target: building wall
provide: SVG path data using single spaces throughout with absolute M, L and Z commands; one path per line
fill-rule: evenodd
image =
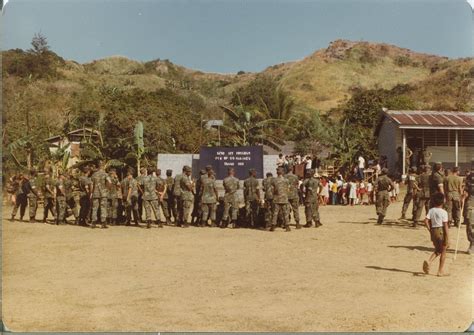
M 397 155 L 396 148 L 402 145 L 401 132 L 395 124 L 386 118 L 383 123 L 379 132 L 378 141 L 379 156 L 385 155 L 387 158 L 388 168 L 391 173 L 396 171 Z

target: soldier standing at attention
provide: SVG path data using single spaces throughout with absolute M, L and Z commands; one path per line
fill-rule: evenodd
M 474 172 L 471 167 L 470 173 L 466 176 L 465 180 L 464 195 L 463 193 L 464 201 L 464 223 L 466 224 L 466 228 L 467 238 L 470 243 L 468 250 L 467 249 L 468 254 L 474 254 L 474 233 L 473 235 L 474 227 Z
M 168 225 L 172 225 L 171 218 L 172 214 L 176 222 L 176 216 L 177 218 L 176 212 L 173 211 L 175 207 L 173 204 L 174 203 L 173 188 L 174 184 L 174 180 L 172 176 L 172 170 L 166 170 L 166 177 L 165 181 L 166 185 L 166 192 L 164 192 L 164 194 L 162 204 L 163 212 L 166 219 L 166 224 Z
M 181 226 L 183 224 L 183 220 L 182 213 L 183 215 L 182 205 L 183 205 L 182 201 L 182 197 L 181 180 L 183 178 L 184 172 L 184 166 L 182 174 L 179 174 L 175 176 L 174 181 L 173 194 L 175 201 L 174 205 L 177 207 L 173 208 L 173 209 L 177 214 L 177 218 L 175 218 L 175 222 L 177 223 L 177 226 Z
M 30 175 L 25 185 L 27 191 L 25 192 L 27 195 L 29 207 L 29 221 L 33 223 L 35 222 L 37 209 L 38 207 L 38 199 L 39 197 L 37 185 L 37 174 L 36 170 L 32 169 L 30 172 Z
M 314 175 L 316 170 L 311 169 L 308 173 L 306 178 L 301 185 L 301 188 L 304 193 L 304 199 L 306 222 L 307 222 L 304 227 L 307 228 L 311 227 L 313 220 L 315 223 L 315 229 L 322 225 L 320 221 L 318 196 L 320 191 L 320 183 L 318 179 Z
M 50 211 L 54 219 L 56 217 L 54 201 L 55 194 L 53 193 L 55 192 L 54 187 L 54 183 L 49 173 L 45 173 L 44 180 L 43 188 L 44 204 L 43 203 L 44 208 L 43 223 L 47 222 L 48 215 Z
M 55 188 L 56 204 L 56 209 L 57 213 L 56 218 L 56 225 L 62 224 L 66 224 L 66 195 L 65 180 L 65 176 L 63 172 L 59 172 L 58 175 L 58 179 L 56 182 Z
M 258 212 L 260 201 L 261 203 L 260 192 L 258 182 L 256 178 L 256 170 L 252 168 L 249 171 L 249 176 L 244 182 L 244 197 L 246 208 L 247 223 L 249 227 L 255 228 L 257 223 Z
M 98 222 L 98 212 L 100 209 L 100 214 L 101 228 L 108 228 L 106 223 L 107 215 L 108 194 L 107 189 L 109 184 L 111 184 L 111 180 L 107 173 L 103 169 L 103 163 L 99 162 L 97 165 L 97 171 L 91 176 L 92 182 L 92 195 L 91 193 L 92 201 L 92 223 L 91 228 L 95 228 L 95 227 Z
M 272 217 L 274 208 L 273 199 L 273 194 L 274 192 L 272 183 L 273 175 L 270 171 L 266 175 L 266 179 L 264 179 L 262 183 L 264 195 L 265 213 L 265 228 L 270 228 L 272 221 Z
M 272 224 L 269 231 L 274 231 L 276 227 L 278 218 L 280 213 L 283 220 L 284 227 L 286 232 L 292 231 L 289 226 L 288 201 L 288 194 L 290 186 L 288 180 L 284 176 L 284 167 L 277 167 L 277 176 L 272 179 L 272 184 L 274 193 L 273 195 L 274 209 L 272 217 Z
M 181 199 L 182 204 L 181 205 L 181 212 L 179 215 L 180 219 L 180 224 L 184 228 L 189 228 L 189 216 L 191 212 L 191 207 L 193 203 L 194 193 L 194 184 L 191 179 L 191 175 L 192 169 L 188 166 L 183 166 L 183 174 L 180 179 Z
M 156 169 L 156 174 L 158 185 L 157 189 L 158 201 L 158 213 L 161 217 L 160 210 L 162 209 L 164 213 L 164 207 L 163 209 L 162 205 L 164 202 L 164 198 L 167 193 L 167 187 L 166 180 L 161 177 L 161 169 Z M 163 228 L 163 225 L 160 218 L 158 225 L 159 228 Z
M 457 227 L 460 223 L 461 215 L 461 195 L 463 194 L 462 187 L 462 180 L 459 176 L 459 167 L 454 167 L 452 171 L 446 178 L 446 189 L 445 187 L 446 195 L 446 203 L 445 208 L 448 214 L 448 226 L 453 224 Z
M 424 165 L 422 171 L 423 171 L 419 178 L 419 183 L 418 185 L 419 191 L 417 194 L 417 202 L 415 218 L 414 219 L 415 223 L 419 221 L 424 207 L 426 216 L 429 210 L 430 192 L 430 169 L 429 165 Z
M 144 190 L 144 180 L 147 176 L 147 169 L 145 168 L 141 168 L 140 170 L 140 174 L 136 179 L 138 183 L 139 188 L 138 201 L 138 211 L 140 223 L 142 221 L 143 213 L 143 195 L 142 191 Z
M 144 188 L 143 193 L 143 202 L 145 210 L 147 223 L 146 227 L 147 229 L 151 228 L 152 218 L 151 212 L 153 211 L 155 219 L 157 224 L 161 225 L 161 219 L 159 210 L 158 189 L 159 184 L 158 179 L 154 174 L 154 168 L 150 167 L 148 170 L 148 174 L 146 178 L 144 178 L 143 183 Z
M 213 174 L 212 166 L 206 166 L 207 175 L 203 179 L 201 176 L 200 188 L 199 192 L 201 196 L 200 203 L 201 201 L 201 210 L 202 214 L 200 227 L 204 227 L 207 226 L 208 219 L 211 218 L 211 227 L 216 227 L 216 206 L 218 199 L 218 194 L 215 182 L 215 178 Z
M 79 224 L 85 226 L 86 226 L 88 221 L 91 208 L 91 203 L 90 201 L 91 197 L 92 183 L 90 176 L 90 166 L 84 166 L 82 175 L 79 179 L 80 197 L 79 201 L 80 205 L 79 218 Z
M 292 169 L 290 169 L 288 174 L 285 176 L 289 183 L 289 189 L 288 198 L 289 204 L 288 213 L 290 213 L 290 208 L 296 223 L 296 229 L 301 229 L 299 214 L 299 192 L 298 194 L 299 187 L 299 180 L 297 176 L 292 172 Z
M 134 171 L 131 167 L 127 172 L 127 176 L 122 183 L 123 197 L 125 205 L 126 215 L 126 225 L 129 226 L 131 222 L 132 218 L 132 212 L 133 214 L 133 218 L 136 226 L 139 226 L 138 201 L 139 188 L 138 183 L 133 176 Z
M 389 192 L 394 189 L 394 185 L 391 179 L 387 176 L 388 170 L 387 168 L 383 168 L 379 176 L 376 181 L 376 185 L 375 189 L 376 195 L 376 212 L 378 216 L 377 224 L 382 224 L 388 207 L 390 203 L 390 199 Z
M 239 179 L 235 177 L 235 172 L 234 168 L 228 168 L 228 176 L 223 181 L 223 186 L 225 191 L 224 200 L 224 212 L 223 214 L 221 228 L 226 228 L 229 223 L 229 210 L 230 214 L 231 224 L 232 228 L 236 228 L 237 214 L 239 209 L 237 196 L 236 192 L 240 187 L 239 183 Z
M 20 173 L 17 177 L 16 179 L 15 190 L 14 189 L 15 195 L 15 202 L 14 206 L 12 210 L 11 219 L 11 221 L 14 221 L 18 209 L 20 209 L 20 221 L 23 221 L 23 219 L 26 209 L 26 207 L 28 203 L 27 199 L 27 195 L 24 190 L 24 186 L 27 182 L 27 181 L 22 173 Z
M 108 194 L 108 207 L 107 211 L 109 224 L 117 225 L 117 220 L 118 202 L 121 195 L 120 188 L 120 183 L 114 167 L 109 170 L 109 177 L 111 181 L 109 185 Z
M 200 170 L 200 175 L 196 181 L 196 193 L 194 198 L 194 202 L 193 209 L 191 216 L 191 224 L 194 225 L 201 226 L 202 218 L 202 179 L 207 178 L 206 171 L 212 170 L 212 166 L 208 166 L 207 165 L 206 170 Z
M 77 178 L 76 178 L 71 174 L 65 174 L 65 178 L 64 182 L 66 201 L 66 206 L 70 208 L 75 219 L 75 224 L 78 224 L 79 217 L 79 213 L 78 204 L 76 200 L 78 196 L 79 187 Z M 66 212 L 66 216 L 68 215 Z M 67 212 L 67 207 L 66 210 Z
M 401 219 L 405 219 L 407 210 L 410 203 L 413 199 L 413 209 L 412 213 L 414 218 L 416 211 L 416 205 L 414 201 L 414 197 L 416 193 L 418 188 L 417 184 L 417 180 L 416 167 L 412 167 L 409 169 L 409 173 L 407 177 L 405 182 L 407 186 L 407 192 L 404 198 L 403 202 Z
M 444 177 L 443 172 L 442 163 L 438 162 L 434 164 L 433 168 L 433 172 L 430 178 L 430 208 L 434 207 L 433 198 L 434 200 L 434 195 L 437 193 L 441 193 L 444 195 L 445 191 L 444 190 Z

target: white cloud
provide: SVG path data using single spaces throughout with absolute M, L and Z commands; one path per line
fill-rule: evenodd
M 474 10 L 474 0 L 466 0 L 471 7 L 472 10 Z

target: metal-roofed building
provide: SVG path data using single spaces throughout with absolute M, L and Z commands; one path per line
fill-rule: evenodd
M 412 111 L 384 110 L 376 132 L 378 142 L 379 154 L 387 157 L 388 167 L 391 173 L 400 172 L 406 173 L 410 166 L 418 166 L 424 163 L 442 162 L 445 167 L 459 166 L 463 170 L 469 167 L 474 158 L 474 112 L 444 111 Z M 409 148 L 413 154 L 410 160 L 405 159 Z

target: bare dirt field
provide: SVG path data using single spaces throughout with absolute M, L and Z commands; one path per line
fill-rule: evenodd
M 386 225 L 376 227 L 374 206 L 326 206 L 321 208 L 323 227 L 296 230 L 286 233 L 280 228 L 273 233 L 246 229 L 191 228 L 185 229 L 174 227 L 143 229 L 122 226 L 93 230 L 72 225 L 60 226 L 7 221 L 10 207 L 3 206 L 3 319 L 9 330 L 18 331 L 434 331 L 465 331 L 471 323 L 473 294 L 472 257 L 466 254 L 467 244 L 464 227 L 461 233 L 461 252 L 453 263 L 456 229 L 450 229 L 451 244 L 446 269 L 452 276 L 443 278 L 421 274 L 422 262 L 433 251 L 428 232 L 422 227 L 410 228 L 408 222 L 399 221 L 401 202 L 389 206 Z

